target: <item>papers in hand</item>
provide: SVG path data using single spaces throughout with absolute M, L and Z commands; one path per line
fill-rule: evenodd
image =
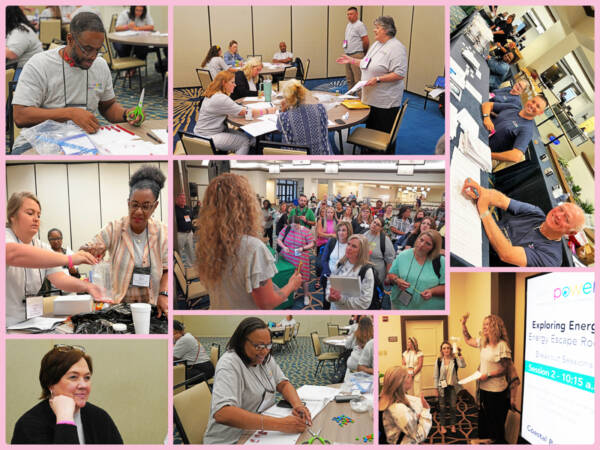
M 359 90 L 367 84 L 367 81 L 359 81 L 351 89 L 346 92 L 346 95 L 348 95 L 358 91 Z
M 478 371 L 476 371 L 476 372 L 469 376 L 463 379 L 458 381 L 459 384 L 462 385 L 466 384 L 472 381 L 475 381 L 481 378 L 482 374 Z
M 360 281 L 358 276 L 354 277 L 334 276 L 329 276 L 329 283 L 331 283 L 331 287 L 341 292 L 341 294 L 347 296 L 356 297 L 360 295 Z
M 33 318 L 11 326 L 7 327 L 8 330 L 20 330 L 43 331 L 47 331 L 52 329 L 57 324 L 65 321 L 65 318 L 56 318 L 38 317 Z

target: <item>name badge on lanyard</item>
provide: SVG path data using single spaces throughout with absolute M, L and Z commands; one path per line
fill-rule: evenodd
M 150 273 L 151 267 L 134 267 L 132 278 L 131 285 L 137 287 L 144 287 L 148 288 L 150 285 Z
M 189 215 L 185 215 L 184 218 L 185 222 L 191 222 L 190 216 Z
M 361 60 L 360 64 L 360 68 L 363 69 L 367 69 L 371 61 L 371 57 L 367 56 L 366 56 Z
M 346 49 L 348 45 L 348 41 L 346 40 L 344 40 L 343 43 L 343 48 Z

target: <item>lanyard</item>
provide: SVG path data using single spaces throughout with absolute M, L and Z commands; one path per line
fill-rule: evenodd
M 372 60 L 375 55 L 390 41 L 393 39 L 389 39 L 389 40 L 382 44 L 379 42 L 380 44 L 374 53 L 371 54 L 370 55 L 368 51 L 366 56 L 367 56 Z M 373 48 L 376 45 L 374 45 L 370 48 Z M 372 49 L 368 49 L 370 50 Z
M 419 293 L 417 289 L 418 282 L 425 265 L 426 261 L 425 262 L 421 267 L 421 270 L 420 270 L 415 283 L 414 284 L 413 289 L 415 293 Z M 404 278 L 404 280 L 408 281 L 408 276 L 410 272 L 410 270 L 412 266 L 413 261 L 415 261 L 414 250 L 413 248 L 413 255 L 411 261 L 411 262 Z
M 25 303 L 25 299 L 26 299 L 28 295 L 27 292 L 27 268 L 23 268 L 24 272 L 24 294 L 23 303 Z M 40 281 L 40 287 L 41 287 L 43 283 L 43 279 L 41 273 L 41 269 L 38 268 L 39 277 Z M 11 231 L 19 244 L 24 244 L 16 235 L 12 229 L 11 230 Z M 31 245 L 35 247 L 34 241 L 32 239 Z M 37 294 L 37 292 L 36 291 L 33 295 Z
M 86 71 L 85 100 L 85 105 L 79 104 L 67 104 L 66 80 L 65 68 L 65 64 L 64 55 L 61 58 L 62 63 L 63 85 L 64 99 L 65 103 L 65 107 L 84 107 L 87 111 L 88 101 L 88 97 L 89 75 L 89 70 Z M 63 47 L 63 54 L 65 50 Z

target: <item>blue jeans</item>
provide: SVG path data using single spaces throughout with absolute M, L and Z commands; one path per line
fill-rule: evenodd
M 510 65 L 504 61 L 500 61 L 493 59 L 487 61 L 490 71 L 489 86 L 490 84 L 490 91 L 494 90 L 499 88 L 500 84 L 509 78 L 510 70 Z
M 440 415 L 439 420 L 442 426 L 451 426 L 456 424 L 456 409 L 457 395 L 455 387 L 451 385 L 443 389 L 443 396 L 438 396 Z M 445 416 L 448 415 L 448 418 Z

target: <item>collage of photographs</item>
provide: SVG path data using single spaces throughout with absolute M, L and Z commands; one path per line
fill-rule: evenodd
M 597 441 L 595 263 L 595 5 L 463 5 L 452 0 L 430 5 L 306 5 L 161 2 L 125 7 L 97 0 L 91 5 L 5 6 L 5 151 L 0 155 L 5 221 L 4 315 L 0 313 L 1 449 L 17 445 L 183 445 L 405 445 L 595 445 Z

